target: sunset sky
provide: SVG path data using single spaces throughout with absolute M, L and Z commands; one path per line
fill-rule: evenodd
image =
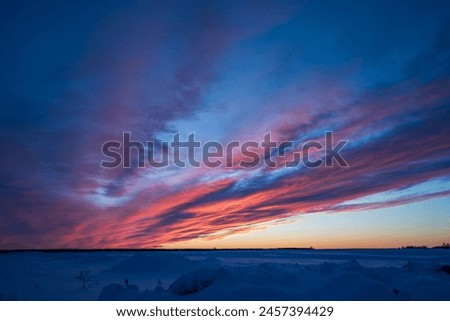
M 1 99 L 0 118 L 0 249 L 49 248 L 179 248 L 314 247 L 319 248 L 396 247 L 407 245 L 436 245 L 450 241 L 450 5 L 449 1 L 237 1 L 18 1 L 0 3 L 0 91 Z M 322 141 L 326 131 L 333 131 L 335 139 L 349 140 L 342 153 L 350 167 L 290 168 L 269 168 L 262 164 L 256 168 L 137 167 L 108 169 L 101 167 L 103 142 L 122 139 L 123 132 L 131 132 L 133 139 L 143 141 L 167 140 L 178 131 L 184 139 L 192 132 L 201 142 L 261 141 L 269 131 L 277 142 L 292 140 L 298 145 L 310 139 Z

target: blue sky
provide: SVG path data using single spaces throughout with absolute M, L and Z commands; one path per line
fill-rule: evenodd
M 445 1 L 345 1 L 107 1 L 47 2 L 3 1 L 0 9 L 1 72 L 0 146 L 2 150 L 0 184 L 1 248 L 22 248 L 211 247 L 253 247 L 304 246 L 327 247 L 379 247 L 409 245 L 436 245 L 449 240 L 443 229 L 449 218 L 450 141 L 449 136 L 450 71 L 449 4 Z M 134 139 L 145 141 L 168 139 L 178 131 L 185 138 L 193 132 L 200 141 L 216 140 L 220 142 L 260 140 L 268 131 L 276 141 L 290 140 L 298 143 L 311 139 L 322 140 L 326 131 L 333 131 L 336 138 L 349 140 L 342 152 L 350 167 L 315 168 L 212 168 L 101 168 L 103 142 L 121 139 L 123 132 L 131 132 Z M 359 233 L 364 227 L 374 227 L 374 233 Z M 336 227 L 331 232 L 322 227 Z

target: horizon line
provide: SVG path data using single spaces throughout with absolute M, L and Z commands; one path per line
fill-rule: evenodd
M 441 245 L 437 246 L 429 247 L 413 246 L 391 247 L 369 248 L 324 248 L 302 247 L 284 247 L 262 248 L 58 248 L 36 249 L 0 249 L 0 253 L 19 252 L 99 252 L 104 251 L 111 252 L 118 251 L 116 252 L 137 251 L 158 251 L 162 252 L 203 251 L 258 251 L 281 250 L 291 250 L 324 251 L 354 250 L 378 250 L 419 249 L 449 249 Z

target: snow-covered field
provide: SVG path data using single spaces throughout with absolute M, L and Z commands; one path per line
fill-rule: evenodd
M 107 251 L 85 252 L 13 252 L 0 254 L 0 300 L 195 300 L 450 300 L 450 250 L 440 249 L 407 249 L 403 250 L 267 250 L 161 251 Z

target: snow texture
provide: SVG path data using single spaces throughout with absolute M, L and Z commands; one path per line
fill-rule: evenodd
M 273 250 L 197 251 L 148 251 L 50 252 L 13 252 L 0 254 L 0 300 L 450 300 L 450 251 L 442 249 L 407 249 L 401 250 Z M 84 271 L 84 284 L 80 284 L 80 271 Z

